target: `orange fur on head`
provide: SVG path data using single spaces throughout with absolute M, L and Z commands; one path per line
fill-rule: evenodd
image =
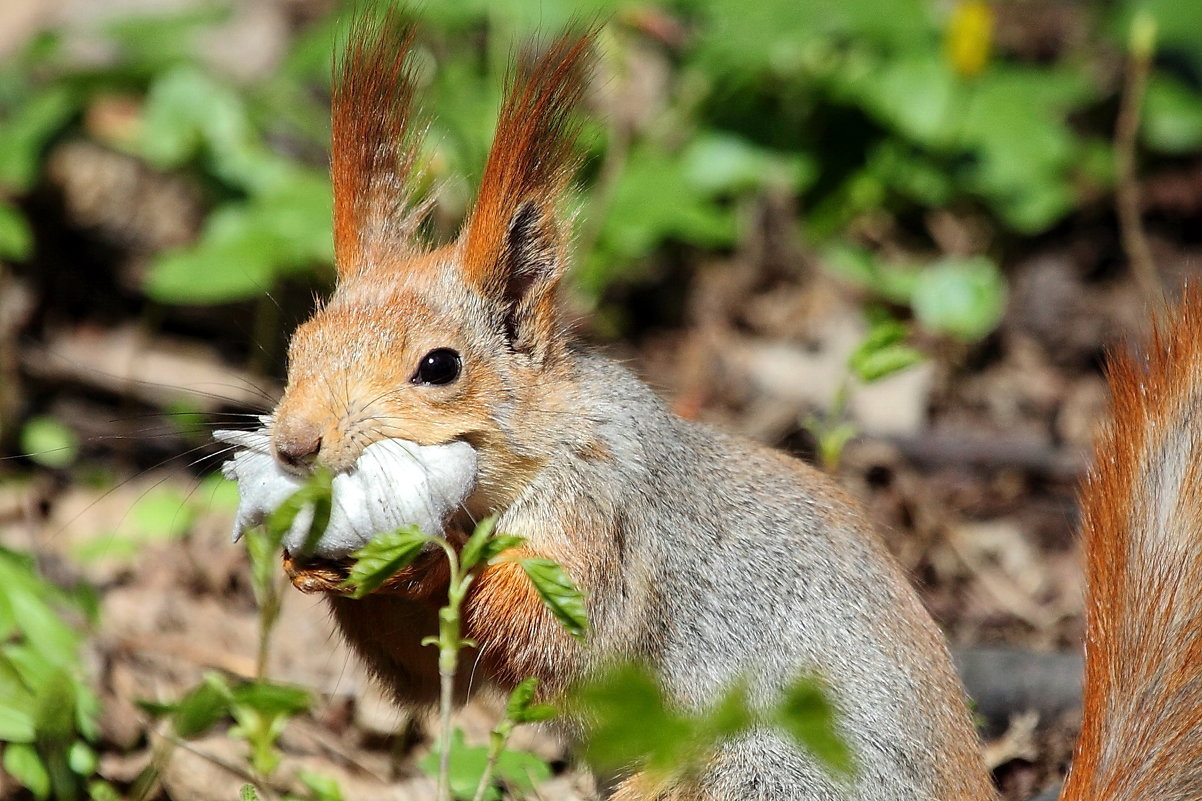
M 561 36 L 534 64 L 519 69 L 504 102 L 476 204 L 462 237 L 462 267 L 465 279 L 491 299 L 511 307 L 506 324 L 515 349 L 533 352 L 555 340 L 557 314 L 555 289 L 566 266 L 567 235 L 558 217 L 558 204 L 576 165 L 573 148 L 578 128 L 571 115 L 582 96 L 592 45 L 592 34 Z
M 335 261 L 340 278 L 363 271 L 383 254 L 410 251 L 420 212 L 412 209 L 410 182 L 420 146 L 420 137 L 411 131 L 414 110 L 412 69 L 409 62 L 415 36 L 413 26 L 392 8 L 379 19 L 363 13 L 351 26 L 344 55 L 335 66 L 332 96 L 331 169 L 333 186 Z

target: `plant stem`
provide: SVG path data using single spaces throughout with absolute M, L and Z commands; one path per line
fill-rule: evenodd
M 514 727 L 513 721 L 506 717 L 501 720 L 491 733 L 489 751 L 486 766 L 475 791 L 472 801 L 483 801 L 487 789 L 491 784 L 492 777 L 501 754 Z
M 1138 178 L 1136 172 L 1136 147 L 1142 105 L 1155 46 L 1156 29 L 1154 20 L 1139 14 L 1132 25 L 1131 42 L 1115 135 L 1115 156 L 1117 177 L 1116 198 L 1122 245 L 1134 278 L 1148 301 L 1158 313 L 1163 305 L 1163 291 L 1143 226 L 1141 216 Z
M 461 633 L 460 607 L 473 577 L 471 573 L 462 575 L 457 552 L 443 538 L 431 538 L 447 553 L 450 576 L 448 594 L 448 605 L 439 610 L 439 634 L 437 642 L 439 647 L 440 703 L 440 738 L 439 767 L 436 798 L 440 801 L 451 801 L 449 778 L 453 704 L 454 700 L 454 680 L 457 669 L 459 652 L 463 644 Z

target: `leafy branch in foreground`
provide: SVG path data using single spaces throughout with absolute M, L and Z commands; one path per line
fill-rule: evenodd
M 810 676 L 803 677 L 787 688 L 775 709 L 755 710 L 749 702 L 747 685 L 734 683 L 711 709 L 693 713 L 681 711 L 668 701 L 655 677 L 643 666 L 628 664 L 614 666 L 594 680 L 578 689 L 571 700 L 573 711 L 586 722 L 585 753 L 590 764 L 602 771 L 628 770 L 637 765 L 661 780 L 697 772 L 721 742 L 757 727 L 770 726 L 786 732 L 837 780 L 846 780 L 854 774 L 854 759 L 834 727 L 835 710 L 820 679 Z
M 506 715 L 493 731 L 486 755 L 464 746 L 461 733 L 453 741 L 451 719 L 454 683 L 461 648 L 476 646 L 461 635 L 461 609 L 471 584 L 480 571 L 525 542 L 520 536 L 494 533 L 495 517 L 482 520 L 459 552 L 444 537 L 425 534 L 413 526 L 380 535 L 354 553 L 355 561 L 343 586 L 357 599 L 381 588 L 391 577 L 409 565 L 430 546 L 443 549 L 449 564 L 448 603 L 439 611 L 439 634 L 422 642 L 439 648 L 440 698 L 440 732 L 437 748 L 438 801 L 448 801 L 452 796 L 479 800 L 499 798 L 491 782 L 495 770 L 521 783 L 522 774 L 510 769 L 522 757 L 504 748 L 515 725 L 547 719 L 555 714 L 552 707 L 534 703 L 536 682 L 533 678 L 519 684 L 511 696 Z M 575 638 L 583 639 L 589 626 L 583 596 L 560 565 L 548 559 L 522 558 L 514 560 L 529 578 L 546 607 Z M 530 764 L 527 760 L 520 767 L 528 774 Z M 469 762 L 477 769 L 466 769 Z

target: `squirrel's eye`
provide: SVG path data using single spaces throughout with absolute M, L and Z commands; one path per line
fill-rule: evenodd
M 452 382 L 460 375 L 461 361 L 458 352 L 448 348 L 440 348 L 427 353 L 420 361 L 416 372 L 412 380 L 416 383 L 431 385 L 442 385 Z

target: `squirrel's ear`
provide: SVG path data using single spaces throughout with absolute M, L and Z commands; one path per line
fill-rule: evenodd
M 582 94 L 591 52 L 592 34 L 562 36 L 539 58 L 518 72 L 502 106 L 494 142 L 485 167 L 478 201 L 462 236 L 464 277 L 501 305 L 505 328 L 514 349 L 533 352 L 546 348 L 556 331 L 555 289 L 565 269 L 568 234 L 559 214 L 561 199 L 576 165 L 574 150 L 576 127 L 572 114 Z
M 333 183 L 335 264 L 340 278 L 360 272 L 373 263 L 415 250 L 414 238 L 423 210 L 412 205 L 411 179 L 420 146 L 420 134 L 412 131 L 414 84 L 409 57 L 415 40 L 414 27 L 394 6 L 380 12 L 370 5 L 349 26 L 344 52 L 334 65 L 331 130 L 331 174 Z

